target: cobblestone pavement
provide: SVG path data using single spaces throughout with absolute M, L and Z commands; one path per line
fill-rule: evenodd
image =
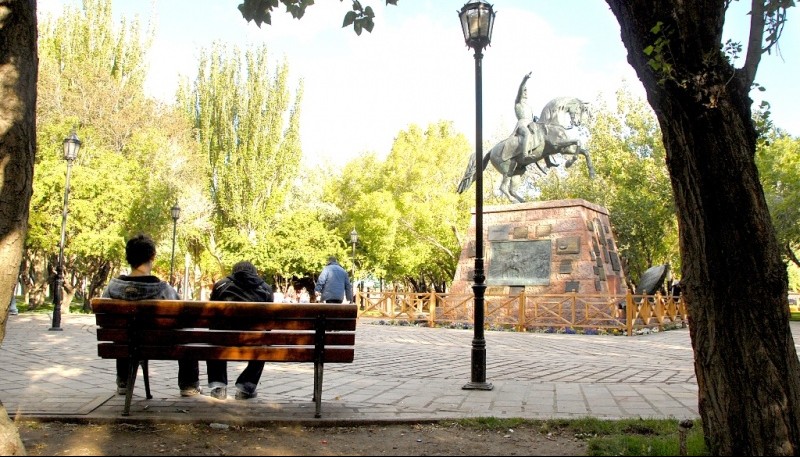
M 351 364 L 326 364 L 324 371 L 322 419 L 314 419 L 313 388 L 313 364 L 267 363 L 255 400 L 233 400 L 234 387 L 230 385 L 228 400 L 217 400 L 207 396 L 179 397 L 176 361 L 150 361 L 152 400 L 146 400 L 140 372 L 128 421 L 259 423 L 284 422 L 314 423 L 413 422 L 474 417 L 515 417 L 537 419 L 591 417 L 604 418 L 698 418 L 696 382 L 688 328 L 631 337 L 487 331 L 486 380 L 494 386 L 490 391 L 461 389 L 470 381 L 472 330 L 380 325 L 363 319 L 357 329 L 355 361 Z M 0 353 L 0 399 L 11 417 L 24 418 L 112 421 L 122 419 L 124 396 L 115 395 L 114 361 L 98 358 L 94 315 L 63 315 L 61 331 L 49 331 L 50 315 L 26 313 L 11 317 Z M 233 381 L 245 363 L 229 363 L 229 376 Z M 204 362 L 200 363 L 201 384 L 207 381 Z

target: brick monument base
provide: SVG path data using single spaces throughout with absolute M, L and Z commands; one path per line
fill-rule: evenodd
M 579 199 L 573 199 L 492 206 L 484 207 L 484 249 L 487 295 L 517 294 L 523 292 L 530 294 L 561 294 L 574 291 L 583 294 L 611 293 L 625 294 L 625 284 L 616 243 L 609 221 L 608 211 L 601 206 Z M 451 289 L 452 293 L 472 293 L 475 254 L 475 212 L 459 261 Z

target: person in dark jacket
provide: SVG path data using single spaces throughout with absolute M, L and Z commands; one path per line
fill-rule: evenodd
M 255 267 L 251 262 L 242 261 L 237 263 L 232 267 L 231 274 L 217 282 L 213 287 L 210 299 L 214 301 L 272 302 L 274 298 L 272 288 L 259 276 Z M 257 396 L 256 390 L 264 367 L 265 361 L 249 361 L 247 366 L 238 377 L 235 385 L 237 389 L 235 399 L 249 399 Z M 209 360 L 206 362 L 210 393 L 213 398 L 222 399 L 227 398 L 227 362 L 223 360 Z
M 127 275 L 122 275 L 117 278 L 112 278 L 102 294 L 103 298 L 130 300 L 162 299 L 173 300 L 179 299 L 178 295 L 171 285 L 152 275 L 152 268 L 156 253 L 155 243 L 148 235 L 140 234 L 130 239 L 126 244 L 126 259 L 132 271 Z M 199 369 L 197 360 L 179 360 L 178 380 L 181 396 L 192 396 L 200 393 L 199 384 Z M 126 392 L 127 383 L 130 366 L 128 359 L 116 359 L 116 373 L 117 393 L 123 396 Z
M 327 265 L 323 269 L 317 281 L 315 288 L 315 292 L 320 295 L 320 300 L 325 303 L 342 303 L 345 297 L 351 304 L 353 301 L 353 295 L 352 286 L 347 273 L 339 263 L 335 256 L 329 256 Z

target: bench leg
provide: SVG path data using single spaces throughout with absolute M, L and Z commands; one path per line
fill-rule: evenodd
M 124 409 L 122 415 L 127 417 L 129 414 L 133 391 L 136 378 L 140 361 L 132 358 L 129 361 L 129 371 L 128 375 L 126 395 Z
M 153 398 L 151 394 L 149 378 L 149 369 L 147 360 L 140 361 L 142 367 L 144 379 L 144 383 L 146 392 L 146 397 L 148 400 Z
M 321 418 L 321 396 L 322 392 L 323 372 L 323 363 L 319 362 L 315 362 L 314 367 L 314 392 L 313 401 L 315 401 L 315 418 Z

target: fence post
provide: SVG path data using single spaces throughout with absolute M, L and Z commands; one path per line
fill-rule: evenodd
M 517 331 L 521 332 L 525 330 L 526 317 L 525 319 L 526 314 L 525 310 L 526 304 L 526 295 L 524 290 L 518 295 L 518 316 Z
M 435 310 L 436 306 L 437 296 L 435 291 L 431 291 L 428 305 L 429 309 L 429 327 L 435 327 Z
M 664 313 L 664 298 L 661 293 L 657 291 L 655 296 L 655 300 L 656 314 L 658 322 L 658 327 L 659 331 L 663 331 Z
M 635 304 L 630 290 L 628 290 L 626 296 L 626 319 L 627 335 L 632 337 L 633 331 L 633 318 L 635 315 L 634 309 Z
M 576 312 L 577 300 L 577 291 L 573 291 L 571 301 L 572 299 L 571 314 L 571 326 L 574 331 L 575 328 L 576 320 L 577 316 Z
M 681 318 L 682 328 L 686 328 L 688 323 L 688 310 L 685 301 L 683 297 L 683 293 L 681 292 L 678 298 L 678 310 L 681 314 Z

